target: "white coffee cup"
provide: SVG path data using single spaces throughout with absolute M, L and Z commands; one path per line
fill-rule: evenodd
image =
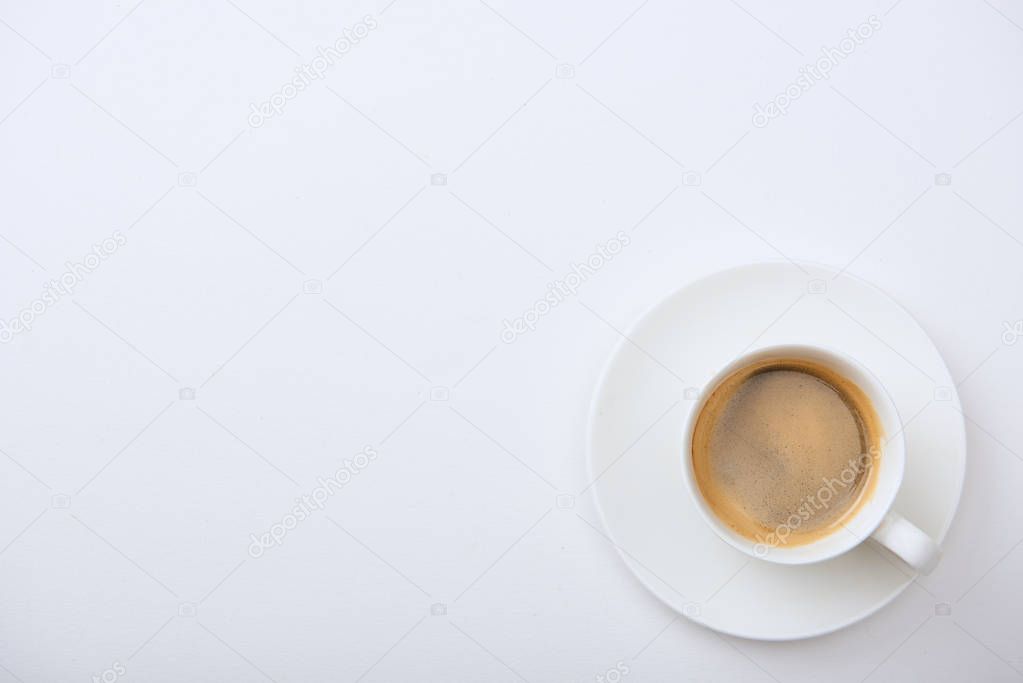
M 940 556 L 938 545 L 925 533 L 891 509 L 903 479 L 906 457 L 902 423 L 892 399 L 877 379 L 861 365 L 846 355 L 827 348 L 803 345 L 780 345 L 760 349 L 737 358 L 720 370 L 700 391 L 701 399 L 687 417 L 684 427 L 682 467 L 684 482 L 702 517 L 723 540 L 752 557 L 782 564 L 805 564 L 823 561 L 845 553 L 869 539 L 894 553 L 915 570 L 927 574 L 934 568 Z M 881 448 L 872 464 L 876 481 L 869 499 L 833 533 L 806 544 L 786 545 L 781 527 L 758 543 L 738 533 L 720 519 L 705 500 L 695 478 L 692 454 L 693 435 L 697 418 L 714 388 L 735 371 L 760 361 L 795 358 L 815 362 L 831 369 L 857 385 L 872 403 L 881 425 Z

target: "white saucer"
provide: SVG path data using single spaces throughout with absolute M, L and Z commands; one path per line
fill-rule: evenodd
M 957 510 L 965 471 L 965 431 L 953 380 L 935 346 L 911 316 L 884 293 L 861 280 L 820 266 L 782 262 L 746 266 L 718 273 L 675 292 L 640 319 L 612 355 L 597 386 L 590 415 L 588 458 L 597 504 L 605 526 L 626 564 L 656 596 L 683 615 L 717 631 L 752 639 L 789 640 L 825 634 L 861 620 L 892 601 L 911 583 L 913 572 L 893 556 L 868 542 L 833 560 L 807 566 L 784 566 L 750 558 L 721 540 L 700 517 L 683 486 L 680 463 L 683 421 L 695 402 L 691 392 L 744 349 L 786 343 L 818 344 L 848 352 L 876 374 L 892 396 L 904 423 L 907 448 L 906 476 L 893 508 L 941 543 Z

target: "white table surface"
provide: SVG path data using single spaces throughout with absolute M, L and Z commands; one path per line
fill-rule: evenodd
M 0 14 L 0 319 L 32 318 L 31 329 L 0 336 L 0 679 L 28 681 L 605 680 L 666 681 L 1017 680 L 1023 676 L 1023 422 L 1019 418 L 1023 348 L 1002 333 L 1023 317 L 1023 78 L 1023 8 L 1005 0 L 926 3 L 914 0 L 826 7 L 818 3 L 513 3 L 509 1 L 300 3 L 287 10 L 262 1 L 4 2 Z M 939 568 L 869 620 L 824 638 L 776 645 L 721 637 L 676 616 L 644 590 L 589 522 L 596 520 L 583 463 L 586 410 L 598 371 L 625 327 L 664 293 L 717 269 L 781 256 L 846 267 L 897 297 L 933 337 L 959 383 L 970 447 L 964 496 Z M 249 125 L 250 104 L 264 101 L 366 14 L 377 28 L 260 127 Z M 632 243 L 511 344 L 501 342 L 502 321 L 516 318 L 620 230 Z M 258 560 L 246 550 L 305 493 L 368 445 L 378 456 Z M 881 26 L 765 127 L 753 126 L 751 114 L 873 14 Z M 115 233 L 125 241 L 65 294 L 31 308 L 45 286 Z

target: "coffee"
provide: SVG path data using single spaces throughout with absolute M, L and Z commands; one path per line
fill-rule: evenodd
M 870 498 L 879 461 L 881 433 L 880 422 L 869 399 L 857 385 L 824 365 L 801 359 L 764 360 L 733 372 L 712 389 L 694 425 L 691 456 L 696 483 L 713 512 L 737 533 L 759 543 L 801 545 L 833 533 Z

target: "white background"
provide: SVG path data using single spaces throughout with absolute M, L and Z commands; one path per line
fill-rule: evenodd
M 466 680 L 593 681 L 621 661 L 630 680 L 1016 680 L 1022 677 L 1023 425 L 1018 416 L 1023 345 L 1002 343 L 1005 326 L 1023 318 L 1023 169 L 1023 9 L 1011 2 L 781 3 L 510 3 L 298 3 L 286 9 L 255 0 L 21 3 L 0 1 L 0 317 L 8 323 L 96 244 L 120 230 L 128 242 L 0 349 L 0 680 L 71 681 L 122 671 L 124 680 Z M 780 257 L 827 263 L 869 279 L 898 299 L 931 334 L 960 385 L 970 448 L 964 497 L 938 569 L 872 618 L 837 634 L 800 643 L 766 644 L 718 636 L 677 616 L 644 591 L 591 523 L 597 516 L 586 494 L 562 510 L 555 497 L 583 490 L 585 415 L 599 368 L 635 316 L 673 288 L 720 268 Z M 294 501 L 368 444 L 380 457 L 259 559 L 248 556 L 249 537 L 280 521 Z M 502 320 L 518 316 L 619 230 L 633 243 L 519 340 L 501 343 Z M 264 101 L 366 14 L 380 24 L 358 46 L 260 128 L 249 126 L 250 104 Z M 753 127 L 750 115 L 872 14 L 883 26 L 764 128 Z

